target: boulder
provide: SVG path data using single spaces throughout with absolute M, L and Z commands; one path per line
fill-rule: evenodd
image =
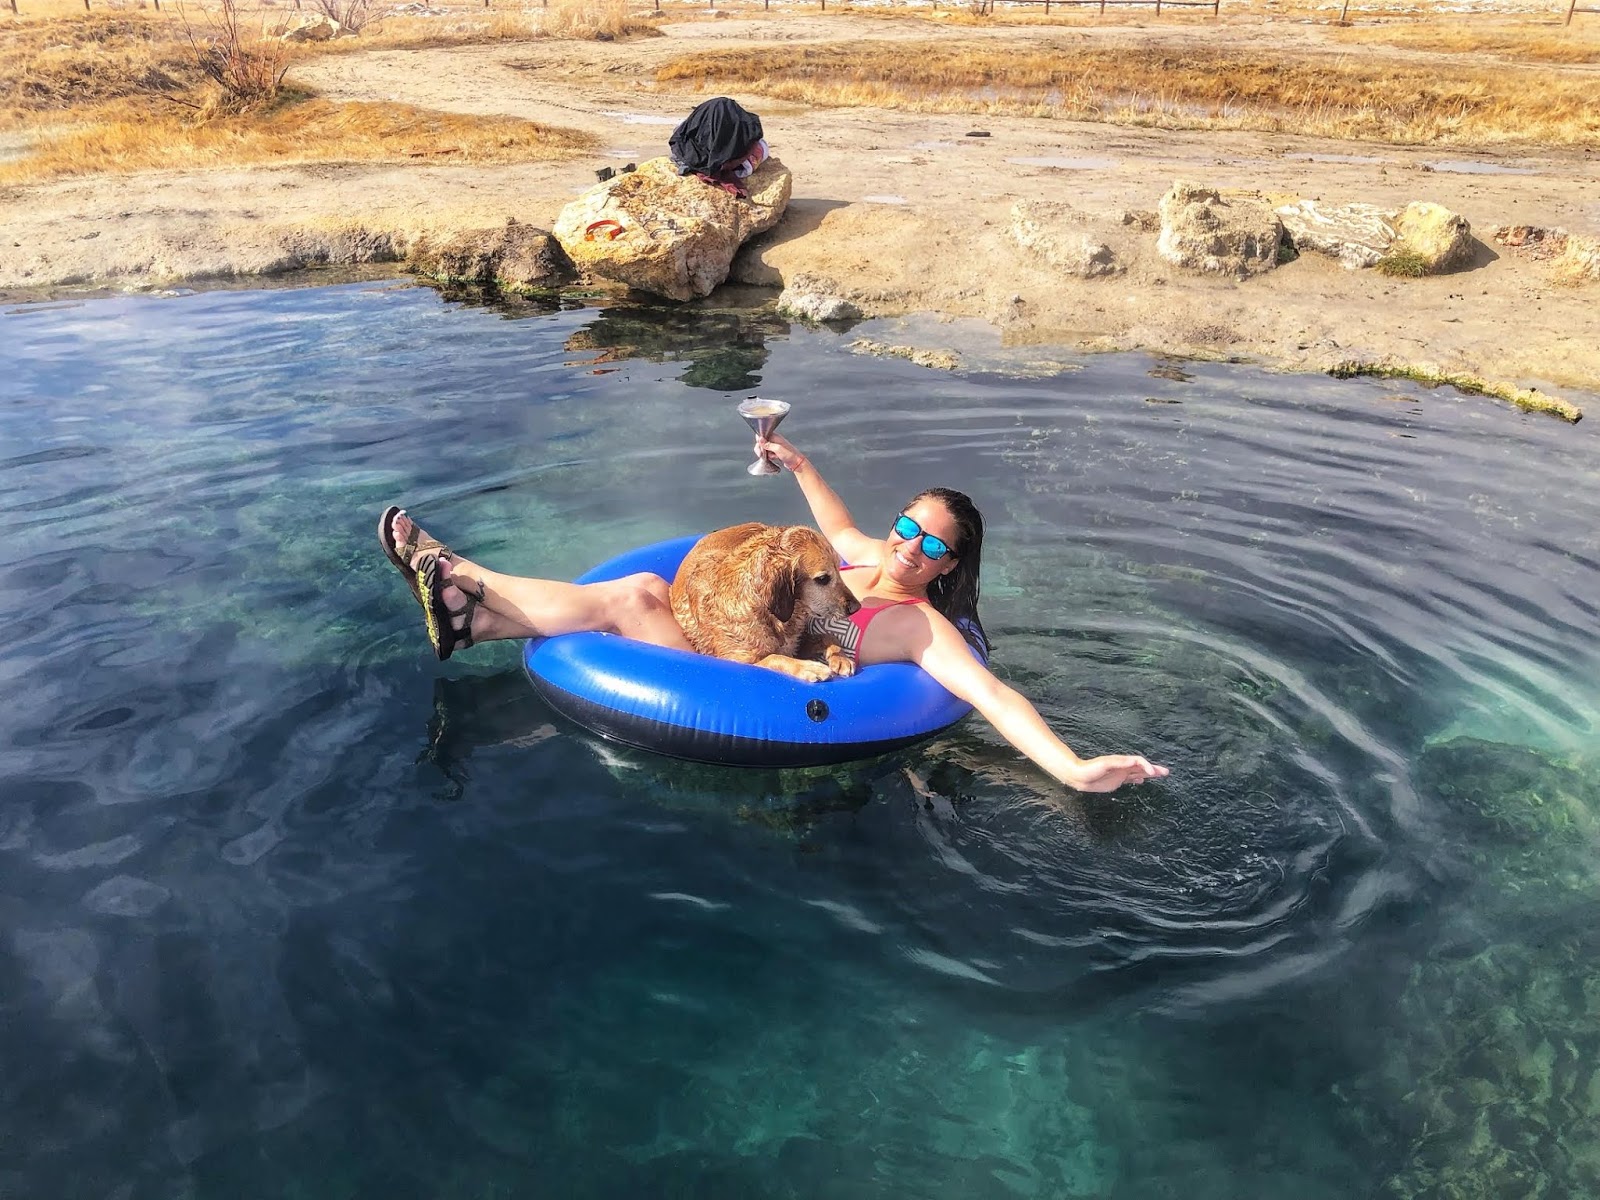
M 1600 282 L 1600 237 L 1585 235 L 1572 235 L 1567 238 L 1563 250 L 1552 262 L 1552 276 L 1556 282 L 1571 285 Z
M 1375 266 L 1389 250 L 1397 236 L 1391 211 L 1366 203 L 1324 204 L 1315 200 L 1301 200 L 1277 207 L 1275 212 L 1297 251 L 1320 253 L 1337 259 L 1342 266 L 1351 270 Z
M 1470 258 L 1474 244 L 1470 225 L 1465 218 L 1436 203 L 1414 200 L 1392 220 L 1398 236 L 1384 258 L 1386 263 L 1402 264 L 1401 274 L 1428 275 L 1444 273 L 1464 264 Z
M 1020 247 L 1038 254 L 1053 266 L 1070 275 L 1087 278 L 1109 275 L 1124 270 L 1111 247 L 1091 235 L 1085 228 L 1086 218 L 1066 203 L 1022 199 L 1012 206 L 1010 232 Z
M 1283 226 L 1269 204 L 1257 194 L 1216 190 L 1179 182 L 1159 202 L 1161 229 L 1157 242 L 1157 253 L 1174 265 L 1204 272 L 1248 276 L 1276 267 Z
M 275 30 L 274 35 L 277 39 L 287 42 L 313 42 L 328 41 L 338 37 L 344 29 L 339 22 L 322 13 L 305 13 L 290 18 Z
M 734 254 L 745 240 L 778 224 L 792 191 L 792 176 L 778 158 L 768 158 L 745 182 L 750 197 L 741 198 L 692 176 L 680 176 L 666 156 L 641 163 L 636 171 L 619 175 L 593 187 L 562 209 L 551 231 L 581 272 L 679 301 L 707 295 L 727 278 Z
M 419 237 L 411 247 L 406 265 L 416 273 L 440 282 L 496 287 L 507 291 L 522 292 L 557 287 L 573 279 L 573 265 L 551 233 L 511 220 L 504 227 L 457 232 L 439 242 L 427 236 Z

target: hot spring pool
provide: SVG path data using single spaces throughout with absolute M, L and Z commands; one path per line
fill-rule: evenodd
M 1212 1198 L 1584 1194 L 1600 1186 L 1600 641 L 1600 511 L 1594 431 L 1452 393 L 1115 356 L 1054 377 L 941 373 L 849 353 L 847 337 L 790 326 L 763 309 L 493 309 L 456 305 L 421 287 L 359 285 L 21 306 L 0 316 L 0 516 L 8 552 L 0 586 L 0 1114 L 0 1195 L 49 1197 L 1012 1197 Z M 794 403 L 784 432 L 815 456 L 866 527 L 886 526 L 905 497 L 935 482 L 970 491 L 988 517 L 983 604 L 999 667 L 1082 752 L 1141 748 L 1174 768 L 1168 782 L 1108 797 L 1064 796 L 977 720 L 899 757 L 808 774 L 693 767 L 610 749 L 558 721 L 534 698 L 509 644 L 434 663 L 412 602 L 371 536 L 381 506 L 396 500 L 457 547 L 504 569 L 567 578 L 628 546 L 744 520 L 803 520 L 797 488 L 744 474 L 750 438 L 733 405 L 754 390 Z

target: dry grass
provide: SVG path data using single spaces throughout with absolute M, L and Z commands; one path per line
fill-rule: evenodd
M 61 113 L 91 114 L 103 106 L 141 98 L 158 108 L 162 98 L 182 98 L 200 85 L 203 75 L 190 52 L 180 22 L 110 14 L 16 24 L 0 30 L 0 115 L 0 128 L 14 128 Z
M 1156 46 L 1042 50 L 1026 45 L 985 42 L 808 47 L 776 46 L 756 50 L 699 51 L 661 66 L 656 78 L 708 90 L 732 90 L 820 106 L 870 106 L 909 110 L 1063 117 L 1159 127 L 1248 129 L 1390 143 L 1600 145 L 1600 110 L 1594 79 L 1449 64 L 1411 65 L 1362 57 L 1269 59 L 1232 52 Z
M 344 54 L 379 49 L 421 49 L 533 40 L 540 38 L 611 41 L 663 36 L 654 18 L 629 14 L 627 0 L 552 0 L 549 6 L 507 9 L 460 9 L 447 16 L 386 15 L 373 19 L 359 38 L 308 44 L 304 49 L 307 54 Z
M 1600 63 L 1600 23 L 1577 22 L 1568 28 L 1554 18 L 1538 22 L 1490 22 L 1461 19 L 1433 22 L 1350 27 L 1333 31 L 1335 41 L 1355 47 L 1378 44 L 1425 53 L 1494 56 L 1513 62 L 1564 65 Z
M 588 40 L 620 40 L 627 36 L 630 28 L 628 0 L 553 0 L 543 12 L 541 26 L 543 32 L 548 36 Z M 651 26 L 651 33 L 659 32 Z
M 27 158 L 0 166 L 0 182 L 17 182 L 62 176 L 164 168 L 195 168 L 336 161 L 431 162 L 502 164 L 558 158 L 596 145 L 588 135 L 509 117 L 479 117 L 435 112 L 392 103 L 334 103 L 312 98 L 280 105 L 265 113 L 195 122 L 172 116 L 99 123 L 46 136 Z
M 336 104 L 295 92 L 252 112 L 240 112 L 207 77 L 203 28 L 193 27 L 203 45 L 192 45 L 185 19 L 170 10 L 160 15 L 103 14 L 0 25 L 0 127 L 37 132 L 28 154 L 0 166 L 0 182 L 34 181 L 63 176 L 152 169 L 275 164 L 315 161 L 440 161 L 494 164 L 557 158 L 594 148 L 589 135 L 514 118 L 439 113 L 396 104 Z M 285 53 L 281 42 L 255 42 L 276 57 Z

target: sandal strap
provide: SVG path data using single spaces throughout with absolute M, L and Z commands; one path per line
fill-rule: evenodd
M 452 609 L 445 605 L 451 641 L 451 651 L 471 648 L 474 643 L 472 635 L 472 617 L 480 603 L 480 598 L 462 589 L 465 600 L 460 608 Z M 455 620 L 458 616 L 463 618 L 460 628 L 456 627 Z M 483 590 L 480 580 L 479 593 Z
M 419 580 L 428 595 L 424 607 L 430 640 L 440 661 L 447 660 L 457 649 L 467 649 L 473 646 L 472 619 L 485 591 L 482 581 L 478 581 L 475 595 L 453 581 L 449 583 L 463 592 L 464 602 L 460 607 L 452 608 L 445 602 L 442 593 L 445 582 L 439 575 L 438 564 L 447 552 L 425 550 L 417 566 Z M 456 618 L 462 618 L 461 628 L 456 627 Z
M 454 555 L 447 545 L 430 536 L 418 540 L 419 527 L 413 522 L 411 537 L 396 548 L 396 554 L 414 571 L 418 570 L 415 557 L 421 553 L 436 552 L 440 558 L 453 561 Z

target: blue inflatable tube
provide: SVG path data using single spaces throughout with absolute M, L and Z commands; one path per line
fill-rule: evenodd
M 536 691 L 555 710 L 600 737 L 679 759 L 718 764 L 779 767 L 822 765 L 871 757 L 914 744 L 958 722 L 972 710 L 914 664 L 873 664 L 851 677 L 812 685 L 771 670 L 599 633 L 580 633 L 528 640 L 522 660 Z M 590 570 L 577 581 L 591 584 L 647 570 L 671 580 L 699 534 L 631 550 Z

